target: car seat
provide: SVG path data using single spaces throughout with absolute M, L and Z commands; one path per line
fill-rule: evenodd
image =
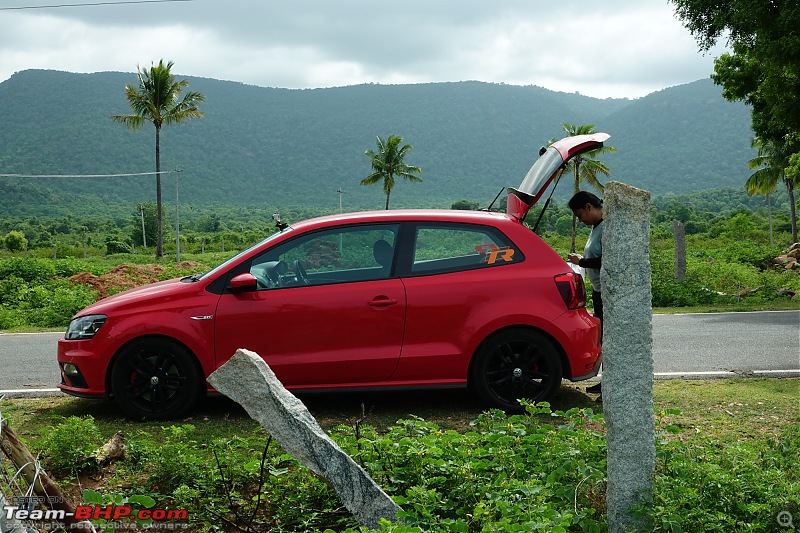
M 382 239 L 375 242 L 373 246 L 373 253 L 375 261 L 383 268 L 384 273 L 388 275 L 391 267 L 393 256 L 393 247 L 385 240 Z

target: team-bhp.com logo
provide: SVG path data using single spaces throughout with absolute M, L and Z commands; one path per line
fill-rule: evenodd
M 77 506 L 74 512 L 67 512 L 63 510 L 49 509 L 45 510 L 37 509 L 30 510 L 22 507 L 9 505 L 4 507 L 4 515 L 6 520 L 57 521 L 65 521 L 71 518 L 77 520 L 110 520 L 114 521 L 126 519 L 131 519 L 137 521 L 147 521 L 186 520 L 188 515 L 186 510 L 174 509 L 170 510 L 162 509 L 138 509 L 128 505 L 117 506 L 113 505 L 102 506 L 86 505 Z
M 83 492 L 85 503 L 76 507 L 73 512 L 55 508 L 44 509 L 36 508 L 38 502 L 52 507 L 53 502 L 43 502 L 33 497 L 14 498 L 11 503 L 2 507 L 2 515 L 6 523 L 13 521 L 39 524 L 48 529 L 60 529 L 69 523 L 68 529 L 79 529 L 88 528 L 89 523 L 100 526 L 107 530 L 121 530 L 142 528 L 160 530 L 164 529 L 171 530 L 188 529 L 188 512 L 184 509 L 164 509 L 154 508 L 155 500 L 147 495 L 135 495 L 127 497 L 116 495 L 104 495 L 86 488 Z

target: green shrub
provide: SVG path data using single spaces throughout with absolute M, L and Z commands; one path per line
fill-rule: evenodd
M 162 494 L 169 494 L 184 485 L 204 485 L 210 472 L 207 459 L 198 458 L 193 449 L 195 441 L 190 437 L 195 428 L 192 424 L 184 424 L 180 426 L 162 427 L 167 436 L 167 442 L 162 445 L 152 447 L 146 452 L 148 472 L 148 480 L 152 488 Z
M 106 248 L 106 254 L 109 255 L 124 253 L 131 253 L 132 249 L 130 245 L 125 242 L 120 238 L 113 236 L 107 236 L 105 240 Z
M 72 258 L 64 258 L 53 261 L 53 265 L 55 270 L 55 275 L 59 277 L 67 278 L 79 272 L 84 272 L 91 271 L 91 267 L 87 262 Z
M 0 304 L 3 304 L 16 307 L 21 300 L 24 293 L 28 288 L 28 284 L 21 278 L 14 275 L 4 278 L 0 278 Z
M 25 325 L 24 318 L 20 316 L 19 310 L 7 307 L 6 305 L 0 304 L 0 330 L 5 330 L 18 327 Z
M 27 240 L 22 232 L 13 230 L 8 232 L 4 238 L 4 243 L 7 249 L 12 252 L 16 252 L 23 251 L 27 246 Z
M 64 280 L 57 280 L 44 285 L 31 286 L 25 291 L 19 306 L 29 324 L 40 327 L 66 327 L 73 316 L 80 310 L 97 300 L 97 294 L 89 288 L 84 286 L 75 286 Z
M 663 442 L 659 447 L 655 492 L 656 497 L 653 507 L 645 512 L 652 515 L 656 532 L 709 531 L 754 531 L 763 532 L 778 531 L 776 516 L 781 511 L 797 513 L 800 509 L 800 471 L 797 467 L 800 462 L 800 425 L 794 425 L 776 439 L 759 443 L 707 443 L 695 445 L 678 442 Z
M 0 279 L 3 279 L 14 276 L 19 278 L 27 282 L 43 282 L 55 277 L 55 269 L 52 261 L 43 259 L 8 258 L 10 259 L 0 260 Z
M 97 460 L 93 453 L 102 443 L 102 436 L 91 416 L 83 417 L 71 416 L 57 426 L 39 442 L 39 449 L 45 470 L 56 475 L 68 475 L 73 473 L 95 468 L 97 464 Z
M 652 305 L 655 307 L 685 307 L 718 303 L 724 299 L 731 300 L 694 281 L 688 280 L 683 281 L 660 277 L 662 278 L 654 278 L 652 282 Z
M 605 461 L 606 449 L 604 435 L 591 427 L 603 419 L 588 410 L 573 409 L 567 412 L 551 412 L 547 404 L 527 405 L 527 415 L 508 416 L 500 411 L 489 411 L 474 421 L 475 430 L 465 433 L 443 430 L 436 425 L 417 418 L 401 421 L 384 436 L 363 439 L 358 457 L 381 485 L 404 509 L 402 515 L 408 526 L 416 526 L 425 531 L 564 531 L 571 530 L 600 531 L 602 516 L 593 507 L 604 493 Z
M 760 269 L 764 268 L 771 263 L 771 260 L 779 254 L 781 250 L 747 240 L 741 241 L 734 241 L 716 252 L 714 257 L 718 261 L 748 265 Z

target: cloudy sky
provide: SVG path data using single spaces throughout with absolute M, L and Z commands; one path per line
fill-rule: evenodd
M 353 0 L 1 0 L 0 5 L 0 82 L 25 69 L 54 69 L 74 72 L 131 71 L 162 58 L 175 62 L 173 72 L 180 76 L 198 76 L 272 87 L 299 88 L 342 86 L 366 83 L 397 84 L 471 80 L 533 86 L 603 98 L 637 98 L 661 89 L 709 77 L 713 70 L 713 59 L 725 50 L 721 47 L 703 55 L 666 0 L 407 0 L 400 2 Z M 96 5 L 50 7 L 81 3 Z

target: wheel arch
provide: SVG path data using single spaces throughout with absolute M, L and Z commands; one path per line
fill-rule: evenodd
M 198 371 L 199 375 L 204 376 L 200 384 L 201 395 L 205 395 L 208 387 L 204 386 L 205 380 L 205 372 L 195 352 L 189 347 L 178 339 L 169 335 L 159 334 L 150 334 L 146 335 L 141 335 L 130 339 L 117 348 L 110 360 L 105 373 L 105 380 L 104 387 L 106 392 L 106 396 L 110 397 L 113 396 L 112 383 L 112 377 L 114 368 L 117 363 L 120 353 L 127 349 L 131 345 L 137 342 L 149 340 L 160 341 L 168 341 L 177 344 L 187 351 L 191 356 L 192 360 Z
M 471 354 L 467 375 L 467 381 L 468 387 L 472 388 L 474 377 L 474 369 L 476 362 L 477 356 L 491 339 L 496 336 L 515 329 L 530 331 L 540 334 L 549 340 L 558 353 L 562 369 L 562 377 L 569 380 L 572 376 L 571 367 L 564 348 L 558 340 L 546 331 L 540 328 L 527 324 L 514 324 L 502 327 L 493 331 L 484 337 L 478 344 Z

